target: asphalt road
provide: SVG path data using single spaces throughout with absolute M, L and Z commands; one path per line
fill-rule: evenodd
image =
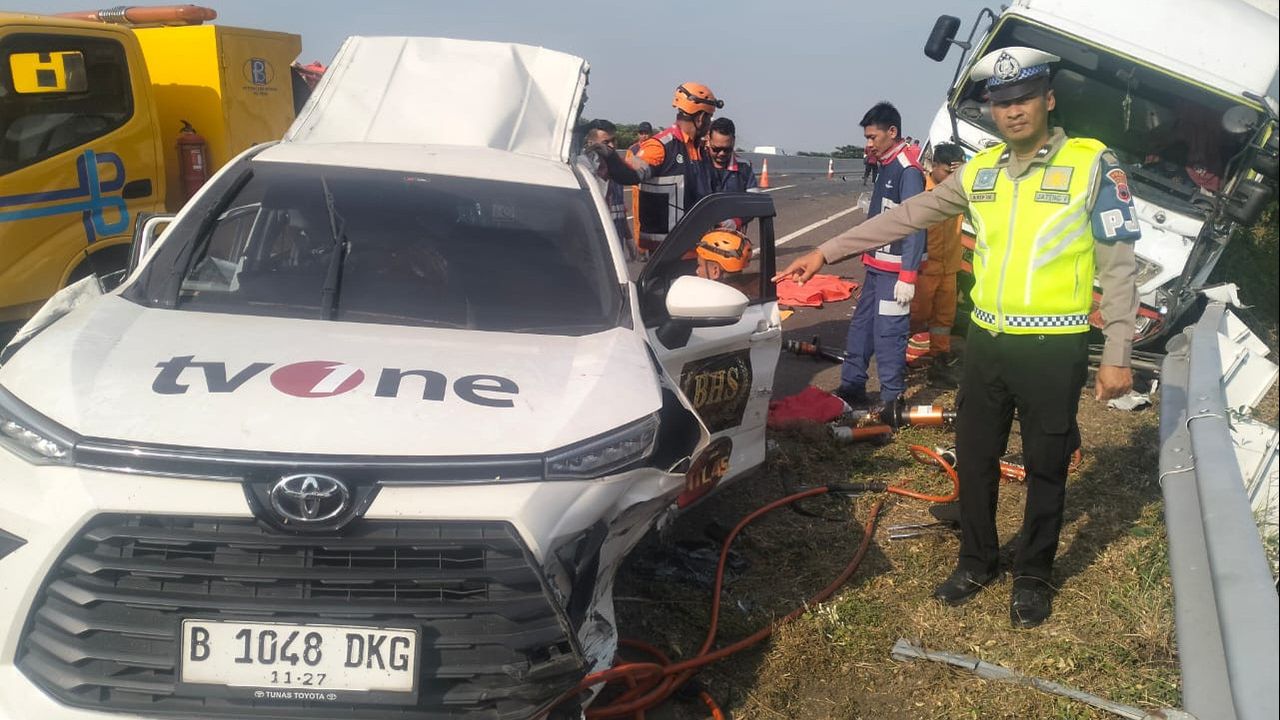
M 777 265 L 780 270 L 795 258 L 837 234 L 863 221 L 866 215 L 860 210 L 853 210 L 860 194 L 871 191 L 870 185 L 863 186 L 860 172 L 828 180 L 823 176 L 772 174 L 770 192 L 774 199 L 777 215 L 775 222 L 777 249 Z M 822 345 L 843 348 L 854 303 L 850 301 L 826 304 L 823 308 L 799 308 L 783 322 L 784 338 L 809 341 L 816 335 Z M 777 398 L 795 393 L 811 384 L 832 391 L 839 383 L 839 367 L 826 361 L 799 357 L 784 353 L 780 360 L 775 378 L 773 396 Z M 861 282 L 863 275 L 861 261 L 854 259 L 828 266 L 821 271 Z M 875 390 L 874 376 L 868 389 Z

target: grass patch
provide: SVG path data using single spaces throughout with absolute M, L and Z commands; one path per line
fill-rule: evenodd
M 886 525 L 931 521 L 928 503 L 892 497 L 861 569 L 829 602 L 813 608 L 761 645 L 708 668 L 699 677 L 735 718 L 801 718 L 817 720 L 960 718 L 1110 718 L 1106 712 L 1027 688 L 985 681 L 963 671 L 924 661 L 896 662 L 888 656 L 895 639 L 905 636 L 932 648 L 963 653 L 1120 702 L 1149 709 L 1178 706 L 1179 694 L 1162 504 L 1155 476 L 1158 410 L 1128 413 L 1107 410 L 1087 397 L 1080 404 L 1086 459 L 1069 483 L 1068 504 L 1055 581 L 1059 586 L 1053 617 L 1039 629 L 1013 630 L 1007 617 L 1011 582 L 1006 578 L 958 609 L 941 606 L 929 594 L 954 566 L 959 541 L 948 535 L 889 542 Z M 840 572 L 858 543 L 873 497 L 824 498 L 805 501 L 804 509 L 820 518 L 780 509 L 753 525 L 736 547 L 753 565 L 726 591 L 720 646 L 747 634 L 796 607 Z M 764 468 L 690 513 L 675 524 L 673 539 L 700 537 L 708 523 L 730 526 L 749 511 L 800 486 L 830 482 L 884 480 L 939 494 L 950 490 L 949 482 L 911 457 L 908 445 L 950 446 L 953 434 L 940 429 L 908 429 L 887 446 L 835 444 L 820 427 L 771 434 L 775 445 Z M 622 572 L 618 594 L 660 597 L 673 605 L 622 604 L 619 609 L 621 633 L 692 653 L 703 637 L 709 588 L 690 585 L 647 586 Z M 1013 537 L 1019 528 L 1025 492 L 1019 484 L 1002 485 L 997 519 L 1002 541 Z M 704 707 L 676 703 L 648 716 L 659 720 L 704 718 Z M 663 544 L 650 537 L 647 552 L 661 552 Z M 952 404 L 949 393 L 938 402 Z

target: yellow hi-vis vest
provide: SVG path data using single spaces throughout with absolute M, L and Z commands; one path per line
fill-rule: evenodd
M 973 322 L 993 332 L 1013 334 L 1070 334 L 1088 331 L 1093 294 L 1094 248 L 1089 202 L 1094 172 L 1105 146 L 1094 139 L 1067 139 L 1054 157 L 1016 181 L 1009 177 L 1007 168 L 996 166 L 1006 147 L 1003 143 L 981 152 L 963 167 L 962 181 L 969 200 L 969 218 L 976 235 L 974 257 Z

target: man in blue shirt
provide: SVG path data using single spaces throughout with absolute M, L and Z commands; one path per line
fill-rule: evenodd
M 910 309 L 918 270 L 925 256 L 926 232 L 920 231 L 908 235 L 903 239 L 863 255 L 866 278 L 848 330 L 846 358 L 841 371 L 841 383 L 836 394 L 852 405 L 867 404 L 866 386 L 869 361 L 874 354 L 877 362 L 881 402 L 887 406 L 897 401 L 905 389 L 905 354 L 910 328 Z M 860 121 L 867 144 L 880 168 L 871 199 L 868 219 L 925 190 L 924 172 L 900 136 L 901 118 L 899 111 L 889 102 L 881 102 L 872 107 Z
M 722 117 L 712 121 L 707 135 L 704 155 L 696 170 L 694 202 L 709 194 L 724 192 L 736 193 L 752 191 L 758 186 L 752 166 L 747 160 L 738 157 L 735 152 L 736 138 L 736 127 L 731 119 Z M 746 221 L 734 218 L 721 223 L 722 227 L 733 230 L 742 230 Z

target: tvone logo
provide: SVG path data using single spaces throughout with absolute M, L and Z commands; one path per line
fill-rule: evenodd
M 153 392 L 166 395 L 186 394 L 194 378 L 203 377 L 206 390 L 212 394 L 233 393 L 250 381 L 273 367 L 273 363 L 255 362 L 232 374 L 225 363 L 214 361 L 196 361 L 194 356 L 177 356 L 156 365 L 159 370 L 152 384 Z M 347 393 L 362 385 L 367 376 L 359 367 L 336 361 L 305 361 L 276 367 L 269 375 L 269 384 L 277 391 L 297 398 L 325 398 Z M 422 387 L 421 398 L 428 401 L 444 401 L 449 385 L 447 377 L 438 371 L 418 369 L 385 368 L 380 371 L 374 397 L 399 397 L 403 388 Z M 511 379 L 497 375 L 473 374 L 457 378 L 452 385 L 453 393 L 460 399 L 472 404 L 488 407 L 514 407 L 514 400 L 510 397 L 518 394 L 519 388 Z
M 362 383 L 365 377 L 363 371 L 353 366 L 341 363 L 324 361 L 308 361 L 283 366 L 271 373 L 270 382 L 278 391 L 298 397 L 328 397 L 348 392 Z

